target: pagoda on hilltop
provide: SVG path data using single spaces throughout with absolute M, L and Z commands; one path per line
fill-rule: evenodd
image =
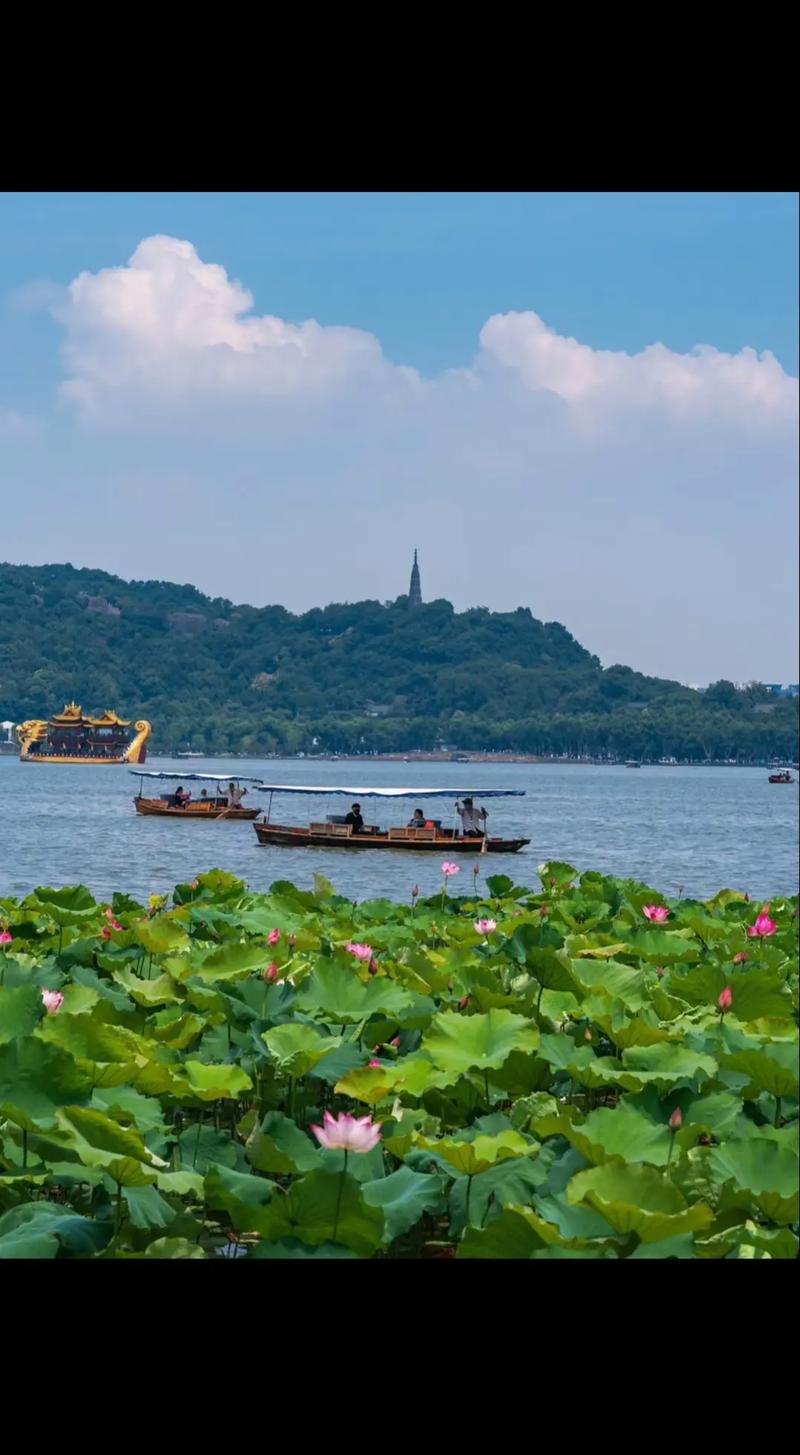
M 417 556 L 417 550 L 415 547 L 408 598 L 410 607 L 422 606 L 421 582 Z

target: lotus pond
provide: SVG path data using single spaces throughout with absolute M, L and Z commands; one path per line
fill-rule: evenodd
M 259 895 L 225 872 L 212 871 L 143 906 L 122 893 L 99 905 L 86 888 L 38 889 L 23 900 L 0 899 L 0 1258 L 513 1258 L 796 1258 L 798 1250 L 798 1009 L 797 898 L 757 905 L 727 889 L 708 902 L 667 899 L 648 886 L 551 862 L 540 867 L 537 889 L 485 871 L 482 864 L 451 866 L 434 897 L 352 903 L 317 876 L 313 893 L 279 881 Z

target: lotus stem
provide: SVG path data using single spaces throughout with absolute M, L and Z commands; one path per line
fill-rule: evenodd
M 202 1112 L 198 1119 L 192 1164 L 194 1169 L 196 1165 L 196 1160 L 199 1148 L 199 1144 L 202 1127 Z
M 26 1129 L 23 1129 L 22 1134 L 23 1156 L 22 1165 L 24 1169 L 27 1165 L 28 1143 L 28 1134 Z
M 776 1095 L 775 1100 L 776 1104 L 775 1108 L 774 1125 L 775 1129 L 779 1127 L 781 1118 L 781 1102 L 782 1100 L 780 1095 Z
M 473 1174 L 468 1174 L 467 1183 L 466 1199 L 465 1222 L 465 1227 L 469 1227 L 470 1215 L 470 1201 L 472 1180 Z
M 342 1171 L 339 1178 L 332 1236 L 332 1243 L 336 1241 L 341 1200 L 344 1182 L 347 1172 L 348 1149 L 344 1148 L 344 1159 Z

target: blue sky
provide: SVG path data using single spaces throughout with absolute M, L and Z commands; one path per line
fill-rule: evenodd
M 530 606 L 536 615 L 561 620 L 600 657 L 696 682 L 722 675 L 794 679 L 797 312 L 797 200 L 792 194 L 28 194 L 5 194 L 0 239 L 0 477 L 4 508 L 3 557 L 14 560 L 70 559 L 132 576 L 174 576 L 241 600 L 281 600 L 295 610 L 342 596 L 392 596 L 404 587 L 411 547 L 420 545 L 426 594 L 448 595 L 457 605 Z M 231 519 L 238 545 L 211 540 L 207 523 Z M 770 525 L 770 542 L 752 551 L 758 523 Z M 176 560 L 176 530 L 188 549 Z

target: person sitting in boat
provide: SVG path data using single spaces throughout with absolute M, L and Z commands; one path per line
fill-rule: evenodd
M 351 810 L 345 817 L 345 823 L 352 825 L 352 834 L 360 834 L 364 832 L 364 823 L 359 804 L 355 803 L 351 806 Z
M 247 789 L 238 787 L 232 782 L 230 782 L 225 796 L 228 808 L 239 808 L 241 805 L 241 800 L 247 794 Z
M 182 785 L 179 785 L 175 792 L 174 798 L 175 802 L 175 807 L 181 808 L 185 807 L 191 799 L 191 792 L 184 791 Z
M 413 828 L 424 828 L 426 825 L 425 817 L 421 809 L 415 809 L 412 817 L 407 826 Z
M 485 809 L 475 807 L 471 797 L 465 797 L 463 804 L 456 802 L 455 809 L 461 818 L 463 837 L 485 837 L 487 814 Z

